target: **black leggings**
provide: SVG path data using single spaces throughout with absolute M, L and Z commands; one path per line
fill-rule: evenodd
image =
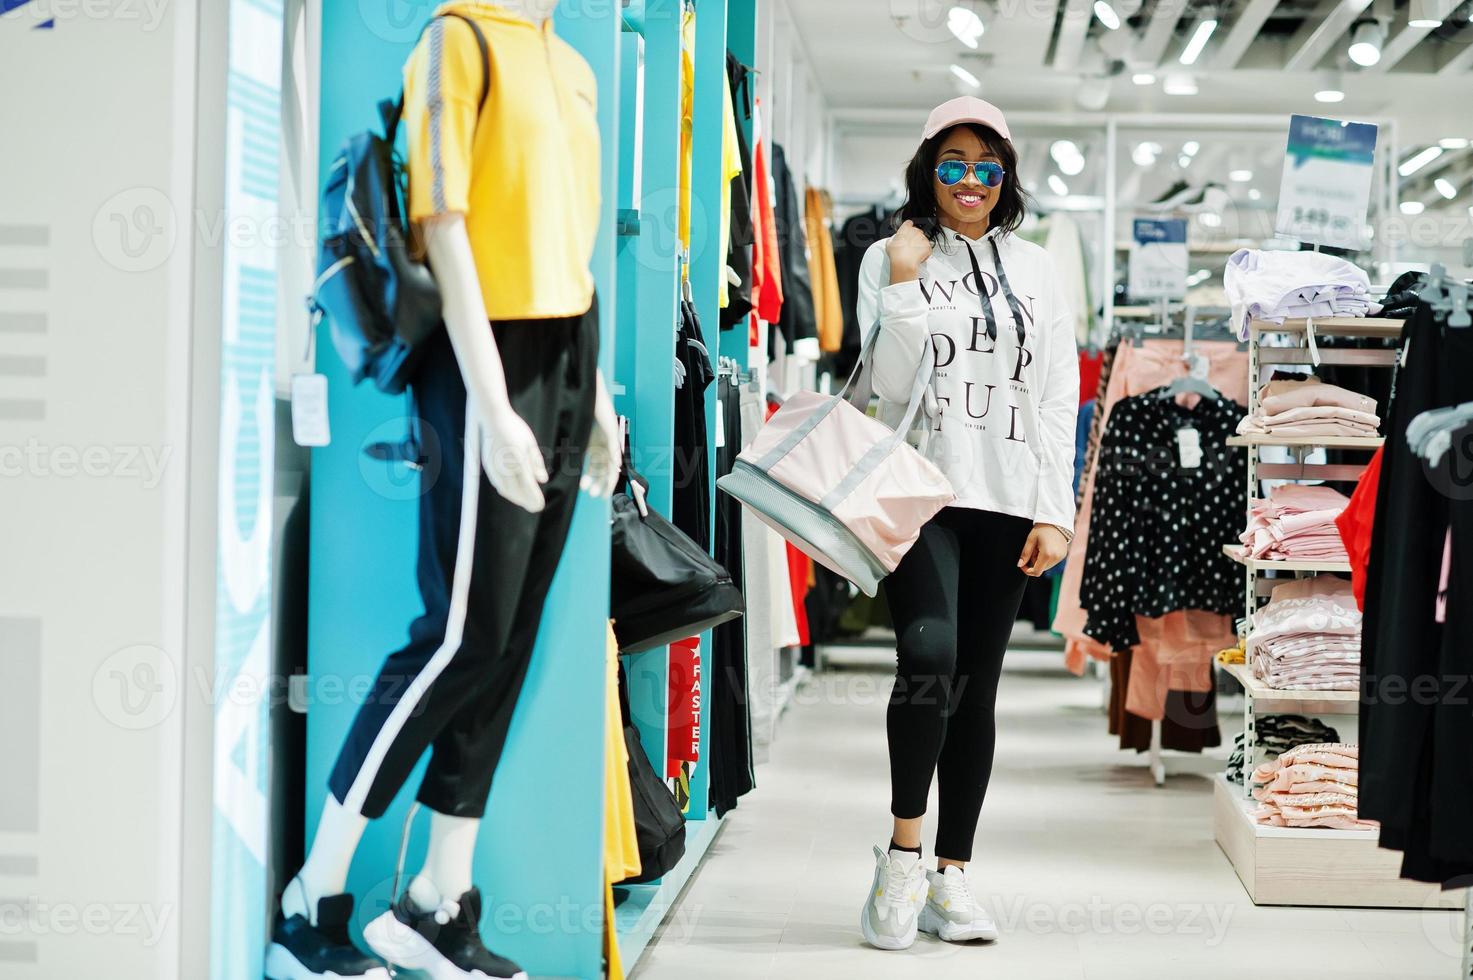
M 1002 663 L 1027 580 L 1017 563 L 1033 523 L 1027 519 L 967 508 L 945 508 L 924 527 L 916 544 L 884 584 L 897 638 L 897 679 L 887 712 L 893 815 L 904 820 L 924 815 L 933 772 L 937 775 L 940 813 L 935 848 L 937 857 L 968 861 L 991 772 L 995 741 L 995 704 Z

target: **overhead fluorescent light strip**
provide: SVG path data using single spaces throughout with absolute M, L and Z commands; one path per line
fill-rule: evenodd
M 1192 36 L 1188 42 L 1179 59 L 1180 63 L 1189 66 L 1195 64 L 1217 26 L 1217 19 L 1208 18 L 1199 22 Z

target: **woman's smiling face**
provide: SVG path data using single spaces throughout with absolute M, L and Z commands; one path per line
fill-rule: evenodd
M 951 219 L 942 223 L 960 230 L 966 229 L 970 233 L 967 237 L 978 237 L 987 227 L 988 218 L 998 199 L 1000 188 L 989 188 L 979 181 L 973 168 L 969 167 L 965 176 L 958 184 L 948 186 L 933 176 L 935 196 L 943 218 Z M 984 161 L 1003 162 L 969 126 L 957 126 L 947 136 L 938 150 L 936 163 L 940 164 L 949 160 L 959 160 L 969 164 Z

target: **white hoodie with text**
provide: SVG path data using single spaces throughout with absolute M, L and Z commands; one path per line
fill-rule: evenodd
M 948 477 L 957 495 L 956 505 L 1018 516 L 1073 532 L 1075 512 L 1073 476 L 1079 397 L 1079 379 L 1074 320 L 1048 254 L 1039 246 L 1013 235 L 991 232 L 975 241 L 943 228 L 943 238 L 921 266 L 917 280 L 891 285 L 886 238 L 870 246 L 862 263 L 856 308 L 864 337 L 879 329 L 874 351 L 873 386 L 880 399 L 880 418 L 893 427 L 901 421 L 925 353 L 934 357 L 935 373 L 924 403 L 918 446 Z M 1004 279 L 1022 316 L 1022 338 L 994 259 L 995 244 Z M 983 292 L 991 304 L 996 337 L 989 334 Z M 975 271 L 967 244 L 978 262 Z

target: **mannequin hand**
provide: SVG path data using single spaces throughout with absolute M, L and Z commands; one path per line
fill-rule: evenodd
M 483 467 L 493 487 L 506 500 L 532 513 L 542 512 L 545 502 L 541 486 L 549 479 L 546 467 L 536 436 L 528 425 L 508 406 L 484 414 L 481 449 Z
M 915 279 L 921 264 L 932 254 L 932 244 L 924 233 L 907 219 L 885 245 L 891 266 L 891 283 L 895 283 Z
M 1017 565 L 1030 577 L 1038 577 L 1064 559 L 1068 555 L 1069 545 L 1064 533 L 1054 526 L 1045 524 L 1038 524 L 1033 527 L 1026 541 Z
M 594 417 L 594 424 L 585 458 L 585 467 L 580 483 L 581 489 L 594 498 L 607 497 L 613 493 L 619 479 L 621 450 L 617 417 L 600 375 L 597 387 Z

